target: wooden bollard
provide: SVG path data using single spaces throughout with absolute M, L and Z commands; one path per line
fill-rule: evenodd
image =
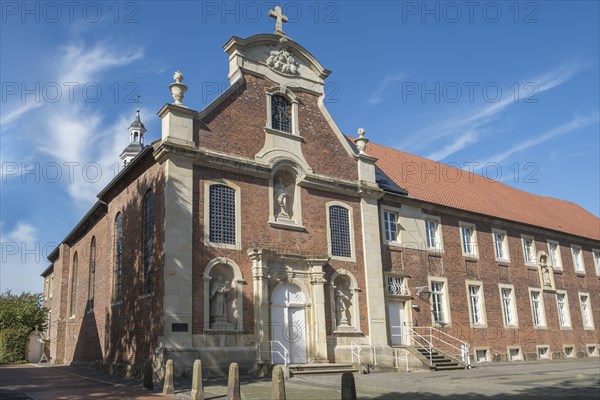
M 284 377 L 284 371 L 282 366 L 278 365 L 274 367 L 272 374 L 272 393 L 271 400 L 286 400 L 285 386 Z
M 192 400 L 204 400 L 203 386 L 202 377 L 202 367 L 201 360 L 195 360 L 193 367 L 193 379 L 192 383 L 191 396 Z
M 343 372 L 341 379 L 341 400 L 357 400 L 356 389 L 354 377 L 351 372 Z
M 176 393 L 175 392 L 173 382 L 173 360 L 167 360 L 165 370 L 165 374 L 163 390 L 163 395 L 167 395 Z
M 229 370 L 228 383 L 227 400 L 241 400 L 240 391 L 239 372 L 239 368 L 237 363 L 231 363 Z

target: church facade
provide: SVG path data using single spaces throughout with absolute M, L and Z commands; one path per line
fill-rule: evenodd
M 44 273 L 50 317 L 48 336 L 50 357 L 56 363 L 98 362 L 135 368 L 152 359 L 158 369 L 168 357 L 184 370 L 197 358 L 217 373 L 225 371 L 230 362 L 239 362 L 242 372 L 255 373 L 264 365 L 351 362 L 360 348 L 378 352 L 392 364 L 399 347 L 413 352 L 436 335 L 454 343 L 471 362 L 598 356 L 600 339 L 600 220 L 573 203 L 532 195 L 473 174 L 369 142 L 362 128 L 355 139 L 341 133 L 324 105 L 324 83 L 330 72 L 309 52 L 283 33 L 278 10 L 276 33 L 232 38 L 223 47 L 229 58 L 230 87 L 202 111 L 191 109 L 183 100 L 187 90 L 182 73 L 176 72 L 170 87 L 173 100 L 157 112 L 162 121 L 161 140 L 144 146 L 145 128 L 138 114 L 129 128 L 131 143 L 121 155 L 126 167 L 98 195 L 98 201 L 49 256 L 51 265 Z

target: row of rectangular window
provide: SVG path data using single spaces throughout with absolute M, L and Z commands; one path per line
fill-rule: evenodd
M 478 258 L 476 231 L 476 225 L 464 222 L 459 222 L 462 254 L 467 257 Z M 426 246 L 428 250 L 442 251 L 440 230 L 438 217 L 426 216 L 424 220 L 425 224 L 425 236 Z M 399 242 L 398 233 L 399 218 L 397 212 L 384 208 L 383 214 L 384 236 L 387 243 Z M 503 230 L 492 228 L 492 232 L 495 256 L 496 260 L 502 262 L 510 262 L 507 233 Z M 535 247 L 535 241 L 532 236 L 522 235 L 523 257 L 526 264 L 534 266 L 537 262 L 537 255 Z M 562 262 L 560 252 L 560 247 L 557 241 L 548 240 L 548 251 L 552 265 L 556 269 L 562 269 Z M 571 244 L 574 268 L 577 273 L 585 273 L 585 268 L 581 246 Z M 600 277 L 600 250 L 593 249 L 594 262 L 596 273 Z
M 431 279 L 431 307 L 433 322 L 442 325 L 450 324 L 449 311 L 449 303 L 447 299 L 446 280 Z M 467 291 L 470 321 L 473 326 L 486 327 L 486 322 L 482 284 L 472 281 L 467 281 Z M 517 309 L 513 285 L 499 284 L 503 320 L 505 327 L 518 327 Z M 545 311 L 541 289 L 529 289 L 533 323 L 535 327 L 546 327 Z M 559 322 L 562 329 L 571 328 L 571 320 L 568 300 L 566 292 L 557 291 L 556 296 Z M 585 293 L 579 293 L 579 299 L 582 316 L 582 321 L 584 329 L 594 329 L 594 323 L 589 294 Z

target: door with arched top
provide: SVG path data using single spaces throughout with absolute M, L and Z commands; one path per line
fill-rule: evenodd
M 288 362 L 293 364 L 306 363 L 307 359 L 306 328 L 305 311 L 306 299 L 300 288 L 292 284 L 281 284 L 273 290 L 271 298 L 271 322 L 272 326 L 271 333 L 271 337 L 274 342 L 272 349 L 273 353 L 272 360 L 273 364 L 283 364 L 286 356 Z M 283 349 L 287 349 L 287 354 Z M 280 347 L 277 342 L 281 343 Z

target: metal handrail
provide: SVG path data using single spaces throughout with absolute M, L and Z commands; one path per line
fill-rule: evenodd
M 412 338 L 414 343 L 428 352 L 429 356 L 430 366 L 433 365 L 432 358 L 433 348 L 433 344 L 431 340 L 427 340 L 425 337 L 418 333 L 411 327 L 407 325 L 406 326 L 406 327 L 411 335 Z M 414 340 L 414 336 L 416 336 L 421 339 L 425 342 L 427 343 L 428 347 L 426 347 L 422 344 L 419 342 Z
M 470 359 L 469 355 L 470 349 L 470 345 L 467 343 L 449 334 L 431 326 L 427 327 L 411 327 L 406 325 L 410 332 L 426 341 L 431 347 L 436 347 L 433 345 L 434 339 L 456 350 L 460 353 L 462 361 L 466 363 L 470 367 Z M 446 339 L 451 339 L 456 342 L 458 342 L 460 347 L 458 347 L 440 337 L 435 336 L 435 334 L 442 336 Z M 416 329 L 422 330 L 425 329 L 429 331 L 429 334 L 422 335 L 416 332 Z M 425 340 L 425 336 L 429 336 L 429 341 Z M 431 357 L 431 351 L 430 353 L 430 359 Z
M 263 353 L 269 353 L 271 356 L 271 364 L 273 361 L 273 354 L 276 354 L 283 358 L 284 362 L 284 366 L 288 366 L 287 365 L 289 361 L 289 353 L 286 347 L 279 341 L 267 341 L 263 343 L 269 343 L 270 345 L 270 350 L 266 351 L 262 351 L 261 348 L 261 342 L 258 342 L 258 346 L 259 358 L 260 360 L 260 354 Z M 283 350 L 283 355 L 280 351 L 276 350 L 273 350 L 273 346 L 274 344 L 278 344 Z
M 361 352 L 361 347 L 354 342 L 351 342 L 351 355 L 352 363 L 354 363 L 354 359 L 355 355 L 356 355 L 358 363 L 360 366 L 361 360 L 360 354 Z M 356 352 L 355 350 L 356 348 Z

